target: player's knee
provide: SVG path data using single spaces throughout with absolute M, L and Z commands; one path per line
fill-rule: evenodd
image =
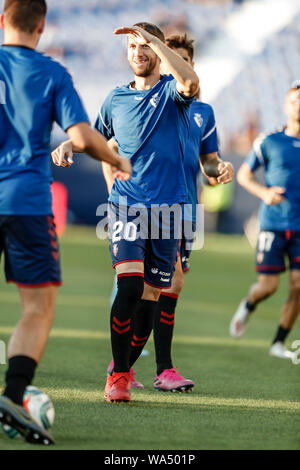
M 300 278 L 298 279 L 299 278 L 293 279 L 293 277 L 290 281 L 289 289 L 290 295 L 294 296 L 295 297 L 300 297 Z
M 177 276 L 173 279 L 172 286 L 172 292 L 178 295 L 180 294 L 184 286 L 184 279 L 183 274 L 178 276 Z
M 23 310 L 23 314 L 25 318 L 29 321 L 36 322 L 47 322 L 48 324 L 52 324 L 54 320 L 55 316 L 55 312 L 54 307 L 37 305 L 31 304 L 32 305 L 25 306 Z
M 264 284 L 264 288 L 266 296 L 270 296 L 274 294 L 277 290 L 278 286 L 278 282 L 273 280 L 269 282 Z
M 123 276 L 118 278 L 118 294 L 122 299 L 126 299 L 131 302 L 134 302 L 140 300 L 143 294 L 144 288 L 144 280 L 142 276 Z

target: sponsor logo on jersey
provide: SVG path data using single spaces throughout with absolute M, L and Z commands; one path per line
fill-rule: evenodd
M 293 141 L 293 146 L 299 148 L 300 148 L 300 141 Z
M 159 280 L 162 282 L 169 282 L 170 280 L 170 278 L 166 279 L 162 278 Z
M 153 274 L 157 274 L 159 270 L 157 269 L 159 268 L 152 268 L 151 271 Z
M 157 93 L 155 94 L 154 94 L 150 101 L 150 103 L 152 106 L 156 108 L 158 103 L 159 103 L 159 98 L 160 100 L 158 93 Z
M 194 119 L 198 127 L 199 127 L 200 129 L 203 124 L 203 119 L 201 114 L 199 113 L 195 113 L 194 115 Z

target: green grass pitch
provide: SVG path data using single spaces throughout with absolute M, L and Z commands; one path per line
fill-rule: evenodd
M 185 276 L 185 286 L 177 308 L 173 351 L 174 363 L 185 376 L 195 380 L 194 392 L 187 394 L 171 394 L 153 391 L 153 381 L 155 370 L 152 338 L 147 344 L 151 356 L 140 358 L 136 365 L 137 378 L 145 384 L 145 390 L 133 391 L 131 404 L 107 405 L 103 397 L 107 365 L 111 357 L 109 334 L 109 301 L 113 275 L 106 241 L 97 240 L 95 230 L 77 227 L 69 229 L 61 241 L 61 247 L 64 284 L 58 295 L 55 322 L 44 357 L 33 384 L 49 393 L 55 405 L 56 417 L 52 432 L 57 442 L 56 449 L 155 450 L 234 449 L 300 449 L 300 365 L 270 357 L 268 353 L 269 345 L 277 327 L 281 305 L 286 296 L 287 276 L 283 274 L 279 291 L 270 299 L 261 304 L 253 316 L 245 337 L 237 341 L 230 338 L 228 332 L 229 322 L 239 302 L 256 276 L 253 267 L 254 255 L 245 238 L 238 236 L 207 235 L 204 249 L 191 255 L 192 271 Z M 1 272 L 0 297 L 1 312 L 0 321 L 0 339 L 6 342 L 21 313 L 15 286 L 7 286 Z M 1 433 L 0 449 L 33 449 L 20 439 L 12 441 Z M 289 347 L 294 339 L 300 339 L 300 319 L 287 340 Z M 5 366 L 0 364 L 0 380 L 3 385 Z

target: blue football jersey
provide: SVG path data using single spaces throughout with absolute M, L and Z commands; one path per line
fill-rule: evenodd
M 165 204 L 169 205 L 186 202 L 187 192 L 183 164 L 184 153 L 189 129 L 189 107 L 194 98 L 185 98 L 177 91 L 175 79 L 171 76 L 164 76 L 152 89 L 139 91 L 132 88 L 130 84 L 114 89 L 107 97 L 101 109 L 95 125 L 96 129 L 108 139 L 113 137 L 118 144 L 120 154 L 131 160 L 133 171 L 132 178 L 128 181 L 115 180 L 109 199 L 112 202 L 118 203 L 120 196 L 127 197 L 128 205 L 143 203 L 147 208 L 154 204 Z
M 266 183 L 267 187 L 278 186 L 285 188 L 284 196 L 285 200 L 278 205 L 268 205 L 262 202 L 260 209 L 260 225 L 262 230 L 278 231 L 293 230 L 300 231 L 300 139 L 286 135 L 284 130 L 266 135 L 259 136 L 254 143 L 253 149 L 245 161 L 254 173 L 259 167 L 264 166 Z
M 88 118 L 80 99 L 73 85 L 72 79 L 64 67 L 50 58 L 30 48 L 4 45 L 0 49 L 0 82 L 2 86 L 2 104 L 0 104 L 0 215 L 43 215 L 52 214 L 50 185 L 52 180 L 50 162 L 50 134 L 55 120 L 65 130 L 80 122 L 88 122 Z
M 190 108 L 190 131 L 184 156 L 184 169 L 188 192 L 187 203 L 193 207 L 186 207 L 184 213 L 184 219 L 196 221 L 196 205 L 198 202 L 198 179 L 200 171 L 200 167 L 199 158 L 201 154 L 206 154 L 216 152 L 218 152 L 218 142 L 216 126 L 213 108 L 208 104 L 198 101 L 194 101 Z

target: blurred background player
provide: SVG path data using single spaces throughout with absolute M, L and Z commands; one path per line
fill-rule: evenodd
M 187 203 L 191 207 L 185 207 L 183 214 L 185 220 L 192 225 L 196 225 L 196 212 L 198 201 L 198 180 L 201 168 L 205 175 L 205 169 L 210 174 L 220 175 L 216 178 L 207 176 L 210 184 L 215 185 L 219 183 L 228 183 L 233 180 L 234 171 L 231 163 L 220 160 L 218 153 L 218 140 L 214 115 L 212 106 L 197 100 L 193 102 L 190 108 L 190 129 L 189 136 L 186 146 L 184 160 L 184 170 L 188 193 Z M 193 240 L 186 240 L 183 233 L 177 260 L 171 288 L 162 292 L 159 299 L 159 304 L 155 314 L 154 323 L 154 339 L 157 367 L 157 371 L 154 380 L 154 389 L 164 391 L 187 391 L 194 386 L 193 381 L 183 378 L 173 366 L 171 355 L 171 348 L 175 318 L 175 310 L 178 298 L 184 284 L 183 274 L 189 270 L 189 259 Z M 166 39 L 166 44 L 175 51 L 188 63 L 193 66 L 194 47 L 193 40 L 184 35 L 172 35 Z M 110 167 L 103 163 L 103 169 L 109 193 L 113 183 Z M 131 368 L 132 387 L 142 389 L 143 385 L 135 380 L 135 372 Z M 131 346 L 136 353 L 143 351 L 143 345 Z M 110 145 L 117 151 L 117 143 L 111 140 Z M 135 323 L 138 328 L 139 318 L 135 318 Z M 110 371 L 113 367 L 113 360 L 108 367 Z M 191 226 L 192 232 L 196 231 Z
M 288 297 L 281 311 L 280 323 L 270 350 L 270 355 L 291 360 L 295 354 L 287 349 L 284 344 L 285 339 L 295 323 L 300 310 L 300 188 L 299 184 L 300 176 L 300 82 L 293 84 L 286 97 L 285 106 L 285 111 L 288 118 L 287 124 L 282 130 L 258 137 L 254 144 L 253 150 L 239 170 L 237 177 L 239 183 L 249 192 L 263 201 L 260 210 L 260 232 L 257 243 L 256 262 L 256 269 L 259 274 L 257 283 L 251 286 L 248 297 L 241 302 L 232 320 L 230 327 L 231 336 L 238 338 L 244 334 L 250 315 L 260 302 L 276 292 L 279 284 L 279 273 L 285 271 L 285 255 L 289 258 L 290 274 L 289 278 Z M 254 177 L 254 173 L 260 166 L 264 167 L 266 182 L 266 186 L 259 183 Z
M 188 134 L 188 109 L 198 89 L 198 78 L 191 66 L 166 46 L 163 33 L 154 25 L 147 23 L 139 23 L 132 28 L 117 29 L 116 34 L 128 34 L 128 59 L 134 74 L 134 81 L 127 86 L 115 89 L 104 102 L 95 127 L 108 139 L 115 138 L 121 154 L 128 156 L 133 164 L 133 177 L 129 184 L 115 182 L 110 193 L 110 207 L 118 218 L 120 209 L 119 201 L 120 196 L 127 196 L 128 206 L 141 203 L 148 208 L 149 227 L 154 220 L 149 208 L 154 204 L 177 205 L 186 201 L 186 189 L 183 166 L 183 150 Z M 152 330 L 153 320 L 161 290 L 165 287 L 170 287 L 178 246 L 178 240 L 175 236 L 170 239 L 138 239 L 127 241 L 124 234 L 116 240 L 113 233 L 110 241 L 113 264 L 118 274 L 118 292 L 111 311 L 111 332 L 114 369 L 107 379 L 105 395 L 108 402 L 130 401 L 130 369 L 140 354 Z M 173 77 L 161 76 L 160 71 L 162 61 L 172 73 Z M 134 333 L 132 326 L 134 317 Z
M 50 187 L 51 181 L 50 161 L 50 133 L 54 120 L 68 133 L 75 147 L 88 153 L 96 159 L 109 162 L 129 172 L 122 177 L 129 177 L 131 165 L 109 149 L 104 139 L 90 127 L 88 118 L 70 76 L 64 67 L 35 50 L 44 28 L 47 9 L 46 0 L 5 0 L 4 13 L 0 17 L 0 24 L 4 31 L 4 43 L 0 50 L 0 81 L 5 84 L 5 103 L 0 106 L 0 254 L 4 251 L 6 280 L 17 284 L 22 306 L 22 316 L 14 331 L 8 346 L 8 367 L 4 392 L 0 399 L 0 421 L 13 427 L 29 442 L 48 445 L 55 442 L 48 432 L 34 422 L 22 405 L 25 388 L 31 383 L 37 366 L 43 354 L 54 317 L 54 309 L 57 289 L 61 282 L 59 249 L 52 212 Z M 69 166 L 72 162 L 71 154 L 66 161 L 59 152 L 53 160 L 62 166 Z

